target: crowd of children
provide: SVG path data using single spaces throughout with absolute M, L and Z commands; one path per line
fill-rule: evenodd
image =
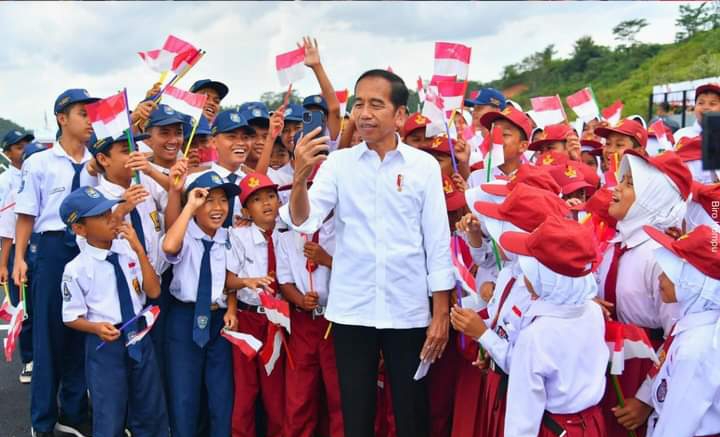
M 330 208 L 311 234 L 290 222 L 287 207 L 296 178 L 295 156 L 324 146 L 332 156 L 342 149 L 364 146 L 360 125 L 375 102 L 360 102 L 341 118 L 340 104 L 321 63 L 316 42 L 305 39 L 305 63 L 314 73 L 322 93 L 271 112 L 262 102 L 247 102 L 232 110 L 219 110 L 230 89 L 218 80 L 198 80 L 189 90 L 209 96 L 190 145 L 191 120 L 171 107 L 145 100 L 131 112 L 137 151 L 128 151 L 127 136 L 96 138 L 84 105 L 99 100 L 83 89 L 68 89 L 54 101 L 59 137 L 49 150 L 34 143 L 32 134 L 11 130 L 0 143 L 12 164 L 0 177 L 0 277 L 14 306 L 23 298 L 28 315 L 20 336 L 21 383 L 31 383 L 30 412 L 33 436 L 160 437 L 280 437 L 409 436 L 405 414 L 392 412 L 399 404 L 381 356 L 372 390 L 375 422 L 372 432 L 344 422 L 350 404 L 341 395 L 332 322 L 324 317 L 333 288 L 344 280 L 334 269 L 335 240 L 349 225 Z M 677 131 L 675 151 L 651 152 L 645 120 L 636 116 L 611 124 L 601 118 L 539 127 L 530 116 L 496 89 L 485 88 L 466 101 L 454 122 L 475 132 L 471 139 L 426 136 L 429 119 L 420 113 L 406 114 L 396 125 L 398 147 L 410 146 L 436 159 L 442 176 L 403 173 L 415 154 L 377 164 L 377 185 L 369 174 L 364 209 L 382 208 L 382 190 L 398 190 L 411 207 L 417 200 L 410 181 L 427 180 L 443 188 L 446 209 L 426 202 L 421 214 L 448 220 L 458 284 L 477 284 L 451 290 L 449 340 L 427 374 L 427 424 L 415 425 L 434 437 L 636 436 L 681 437 L 720 436 L 720 172 L 701 168 L 702 115 L 720 109 L 720 84 L 706 84 L 695 90 L 695 125 Z M 611 375 L 606 325 L 610 320 L 638 328 L 658 358 L 626 354 L 621 375 Z M 321 111 L 326 132 L 301 136 L 303 112 Z M 498 129 L 502 138 L 502 164 L 493 166 L 484 157 Z M 425 256 L 427 249 L 421 241 L 409 246 L 407 257 Z M 417 281 L 416 272 L 396 271 L 395 280 Z M 248 335 L 242 346 L 230 341 L 231 332 Z M 337 302 L 349 314 L 356 301 Z M 154 317 L 143 317 L 149 305 L 160 310 Z M 373 241 L 383 253 L 396 249 Z M 366 259 L 356 259 L 359 272 Z

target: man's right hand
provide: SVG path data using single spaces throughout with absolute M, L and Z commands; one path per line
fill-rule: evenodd
M 13 279 L 17 287 L 22 287 L 22 284 L 27 282 L 27 275 L 28 267 L 24 259 L 19 258 L 15 260 L 13 272 Z
M 96 328 L 95 332 L 98 337 L 103 341 L 107 343 L 112 342 L 116 340 L 120 337 L 121 332 L 110 323 L 106 322 L 96 323 Z
M 315 166 L 327 159 L 327 155 L 319 153 L 328 150 L 328 146 L 329 136 L 318 137 L 321 131 L 320 126 L 314 130 L 301 138 L 295 149 L 295 181 L 300 182 L 304 185 L 306 181 L 312 173 Z
M 312 311 L 318 306 L 319 302 L 319 294 L 314 291 L 309 291 L 303 295 L 303 300 L 301 306 L 303 310 L 308 311 Z

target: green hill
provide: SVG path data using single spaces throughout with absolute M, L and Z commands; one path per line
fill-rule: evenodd
M 712 76 L 720 76 L 720 28 L 699 33 L 687 40 L 665 45 L 639 43 L 629 47 L 621 46 L 614 49 L 596 44 L 590 37 L 584 37 L 576 41 L 572 55 L 567 59 L 553 59 L 553 46 L 525 58 L 522 62 L 505 67 L 502 78 L 488 83 L 471 82 L 469 89 L 474 90 L 482 86 L 490 86 L 503 90 L 524 107 L 529 107 L 530 97 L 560 94 L 562 99 L 586 86 L 591 86 L 601 106 L 607 106 L 617 99 L 623 100 L 625 107 L 622 113 L 647 115 L 648 101 L 653 85 L 697 79 Z
M 24 128 L 10 120 L 5 119 L 1 117 L 0 118 L 0 139 L 8 132 L 11 130 L 24 130 Z

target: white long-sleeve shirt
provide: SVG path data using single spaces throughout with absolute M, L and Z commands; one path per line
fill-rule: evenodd
M 372 327 L 402 329 L 426 327 L 430 320 L 429 292 L 450 290 L 456 284 L 450 254 L 450 234 L 439 164 L 431 155 L 404 144 L 398 139 L 398 147 L 381 158 L 364 143 L 331 153 L 319 170 L 309 191 L 310 210 L 308 219 L 299 226 L 292 226 L 296 231 L 308 234 L 315 232 L 331 210 L 335 209 L 336 231 L 336 246 L 326 318 L 337 323 Z M 284 222 L 292 223 L 288 204 L 279 211 Z

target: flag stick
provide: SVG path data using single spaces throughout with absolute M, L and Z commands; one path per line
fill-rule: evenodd
M 459 281 L 455 280 L 455 285 L 457 300 L 457 305 L 462 309 L 462 293 Z M 453 253 L 456 259 L 458 259 L 458 244 L 457 240 L 458 236 L 454 234 L 451 238 L 451 244 Z M 465 335 L 461 333 L 460 334 L 461 349 L 465 350 Z
M 610 376 L 613 386 L 615 392 L 617 397 L 618 403 L 621 408 L 625 408 L 625 401 L 624 396 L 621 389 L 617 375 L 611 374 Z M 629 430 L 628 433 L 629 437 L 637 437 L 636 433 L 632 430 Z
M 135 316 L 120 326 L 119 331 L 123 331 L 124 330 L 133 323 L 137 321 L 140 317 L 144 315 L 144 313 L 153 305 L 149 305 L 146 307 Z M 103 341 L 96 347 L 96 351 L 102 348 L 102 347 L 107 343 Z
M 491 238 L 490 240 L 498 271 L 502 270 L 502 264 L 499 252 L 496 241 Z M 494 144 L 491 143 L 490 151 L 489 149 L 488 154 L 486 176 L 486 182 L 490 182 L 491 175 L 492 161 L 492 155 Z M 492 129 L 494 129 L 494 123 L 491 127 L 490 135 L 492 139 Z
M 124 101 L 126 109 L 126 114 L 128 121 L 128 128 L 126 131 L 126 136 L 128 143 L 128 148 L 130 153 L 134 152 L 136 149 L 134 141 L 132 137 L 131 128 L 131 120 L 126 87 L 123 90 Z M 140 179 L 139 175 L 137 171 L 133 170 L 133 178 L 136 184 L 140 184 Z
M 586 224 L 592 217 L 592 213 L 588 213 L 580 222 L 580 224 Z
M 29 316 L 28 317 L 27 310 L 26 290 L 26 286 L 25 282 L 23 282 L 21 287 L 22 291 L 22 295 L 21 296 L 22 300 L 23 312 L 23 320 L 27 320 Z
M 451 156 L 451 160 L 454 173 L 458 173 L 458 166 L 454 150 L 454 144 L 450 136 L 449 127 L 447 120 L 446 121 L 444 116 L 443 119 L 445 126 L 448 139 L 449 147 Z M 450 124 L 454 118 L 455 110 L 452 111 Z
M 165 80 L 168 74 L 168 69 L 160 74 L 160 79 L 159 77 L 158 83 L 162 84 Z
M 324 335 L 324 340 L 328 340 L 326 339 L 328 338 L 332 328 L 332 322 L 329 322 L 328 327 Z
M 4 282 L 6 283 L 3 283 L 3 286 L 5 297 L 8 302 L 10 301 L 9 294 L 9 287 L 8 282 Z

